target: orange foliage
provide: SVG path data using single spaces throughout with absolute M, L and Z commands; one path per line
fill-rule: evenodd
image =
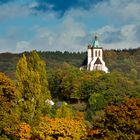
M 21 124 L 20 124 L 18 129 L 16 130 L 15 135 L 15 136 L 21 140 L 30 140 L 31 136 L 31 129 L 29 124 L 23 123 Z
M 125 98 L 123 103 L 119 105 L 111 105 L 106 108 L 104 116 L 100 117 L 94 117 L 93 120 L 93 127 L 88 133 L 89 136 L 93 136 L 99 139 L 104 139 L 106 138 L 111 139 L 132 139 L 136 140 L 140 139 L 140 101 L 139 99 L 131 98 Z
M 77 120 L 79 120 L 83 121 L 85 117 L 85 114 L 82 112 L 77 112 L 76 117 Z

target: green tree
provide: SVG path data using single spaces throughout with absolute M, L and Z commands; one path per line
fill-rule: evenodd
M 120 104 L 125 96 L 139 98 L 139 88 L 140 84 L 138 81 L 136 82 L 133 80 L 127 77 L 122 73 L 118 72 L 113 72 L 111 73 L 103 74 L 99 77 L 96 77 L 94 81 L 93 79 L 92 86 L 92 90 L 90 93 L 90 95 L 88 101 L 88 107 L 87 116 L 88 120 L 91 120 L 93 115 L 97 111 L 104 109 L 107 105 L 112 104 Z
M 20 59 L 17 65 L 16 74 L 17 76 L 18 88 L 20 92 L 21 96 L 20 104 L 21 112 L 21 119 L 28 123 L 31 123 L 34 119 L 39 117 L 42 113 L 46 113 L 48 108 L 46 104 L 45 105 L 45 100 L 51 98 L 49 89 L 48 88 L 48 84 L 46 74 L 46 70 L 44 61 L 40 58 L 36 51 L 33 51 L 29 57 L 28 60 L 25 55 Z
M 59 118 L 74 118 L 74 110 L 68 105 L 64 102 L 65 103 L 61 103 L 63 104 L 56 110 L 56 117 Z

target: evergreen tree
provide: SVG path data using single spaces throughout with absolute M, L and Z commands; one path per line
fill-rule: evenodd
M 20 59 L 17 65 L 16 74 L 18 83 L 18 87 L 21 94 L 20 106 L 21 110 L 21 119 L 28 123 L 31 123 L 42 114 L 47 110 L 47 106 L 45 103 L 46 100 L 51 98 L 50 93 L 48 89 L 48 84 L 46 74 L 46 70 L 44 61 L 39 57 L 36 51 L 33 51 L 28 59 L 27 59 L 25 55 Z

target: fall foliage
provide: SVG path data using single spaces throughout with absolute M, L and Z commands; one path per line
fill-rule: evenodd
M 61 139 L 65 140 L 69 139 L 70 140 L 74 140 L 85 139 L 87 134 L 86 127 L 86 126 L 82 121 L 78 120 L 71 119 L 67 118 L 54 118 L 42 117 L 39 123 L 39 125 L 35 128 L 34 132 L 37 138 L 41 139 L 39 140 L 50 139 Z
M 99 114 L 93 117 L 93 126 L 92 130 L 89 131 L 89 135 L 91 135 L 95 138 L 100 139 L 124 139 L 129 140 L 131 139 L 136 140 L 140 139 L 140 99 L 130 98 L 125 98 L 122 104 L 118 105 L 111 105 L 106 107 L 104 111 L 104 114 L 100 115 Z
M 17 113 L 15 107 L 16 109 L 16 102 L 18 98 L 18 93 L 14 84 L 14 82 L 3 73 L 0 72 L 0 139 L 8 139 L 8 137 L 12 138 L 13 132 L 18 125 L 19 123 L 19 117 Z
M 0 71 L 0 140 L 81 140 L 97 140 L 103 139 L 106 140 L 140 140 L 140 84 L 138 67 L 132 67 L 131 64 L 133 64 L 132 57 L 136 62 L 140 52 L 134 51 L 130 57 L 125 51 L 107 51 L 105 54 L 105 58 L 112 71 L 110 73 L 106 73 L 99 71 L 94 71 L 90 72 L 84 70 L 80 71 L 79 68 L 65 62 L 66 63 L 56 65 L 54 69 L 46 69 L 45 63 L 36 51 L 31 51 L 33 52 L 22 55 L 17 64 L 16 71 L 16 78 L 12 80 Z M 54 105 L 48 105 L 46 101 L 50 101 L 54 101 Z M 65 52 L 63 56 L 71 55 L 75 56 L 75 54 L 70 54 Z M 46 53 L 41 52 L 44 59 L 46 57 Z M 57 59 L 62 53 L 57 52 Z M 123 72 L 124 66 L 129 69 Z M 118 66 L 114 63 L 118 60 Z M 78 54 L 77 58 L 82 56 Z M 122 67 L 119 68 L 121 62 Z M 135 55 L 136 59 L 132 56 Z M 51 66 L 51 62 L 49 62 Z
M 25 55 L 20 59 L 17 65 L 17 72 L 16 70 L 17 79 L 18 89 L 20 93 L 20 103 L 19 101 L 21 115 L 22 120 L 23 120 L 28 123 L 31 123 L 40 116 L 47 107 L 47 105 L 45 105 L 45 100 L 50 99 L 51 97 L 50 92 L 48 88 L 48 83 L 46 77 L 46 73 L 45 64 L 43 60 L 41 60 L 37 53 L 34 51 L 33 51 L 28 59 L 27 59 Z

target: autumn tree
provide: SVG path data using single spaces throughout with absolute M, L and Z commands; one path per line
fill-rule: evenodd
M 8 139 L 12 139 L 14 137 L 13 133 L 17 126 L 18 126 L 19 122 L 19 117 L 17 111 L 16 113 L 16 108 L 18 96 L 18 91 L 17 93 L 16 86 L 15 87 L 14 82 L 3 73 L 0 72 L 0 139 L 6 140 Z
M 24 54 L 23 56 L 19 61 L 17 65 L 16 73 L 17 79 L 18 88 L 20 92 L 21 96 L 19 103 L 21 110 L 21 119 L 28 123 L 31 123 L 34 119 L 38 117 L 43 113 L 47 112 L 47 105 L 45 104 L 45 100 L 51 98 L 49 89 L 48 88 L 48 84 L 46 74 L 46 69 L 44 61 L 40 58 L 36 51 L 32 51 L 28 59 Z
M 122 139 L 129 140 L 139 140 L 140 138 L 140 99 L 130 98 L 125 98 L 122 104 L 118 105 L 113 105 L 107 106 L 102 114 L 103 115 L 96 114 L 93 118 L 93 127 L 91 131 L 89 131 L 90 136 L 95 138 L 98 139 L 111 139 L 115 140 L 117 139 L 124 140 Z
M 73 109 L 71 108 L 73 107 L 71 107 L 65 103 L 61 103 L 63 104 L 56 110 L 56 117 L 59 118 L 74 118 L 74 113 L 75 113 Z
M 90 120 L 92 119 L 93 113 L 94 115 L 96 111 L 103 110 L 107 105 L 112 104 L 120 104 L 125 96 L 139 98 L 140 96 L 139 94 L 140 90 L 140 85 L 139 81 L 135 82 L 137 81 L 131 79 L 127 77 L 122 73 L 118 72 L 114 72 L 110 73 L 105 73 L 103 74 L 99 77 L 95 78 L 95 79 L 93 82 L 92 92 L 91 92 L 88 100 L 88 104 L 87 119 Z
M 76 68 L 72 66 L 67 64 L 68 63 L 64 63 L 61 67 L 58 68 L 53 71 L 52 70 L 50 74 L 49 72 L 49 79 L 48 77 L 49 83 L 49 87 L 53 96 L 54 97 L 59 99 L 60 100 L 65 100 L 63 99 L 69 100 L 73 98 L 79 99 L 80 97 L 79 93 L 78 93 L 79 91 L 78 82 L 80 83 L 79 79 L 80 75 L 80 73 L 79 69 Z M 74 92 L 76 93 L 73 93 Z
M 20 123 L 17 128 L 14 132 L 14 135 L 16 139 L 25 140 L 31 140 L 31 135 L 32 137 L 31 132 L 31 128 L 29 124 L 25 123 Z
M 51 139 L 66 140 L 76 140 L 85 139 L 87 134 L 86 127 L 86 126 L 82 120 L 79 120 L 67 118 L 54 118 L 42 117 L 39 122 L 39 123 L 34 129 L 34 139 L 38 139 L 42 140 L 47 139 L 47 140 Z

